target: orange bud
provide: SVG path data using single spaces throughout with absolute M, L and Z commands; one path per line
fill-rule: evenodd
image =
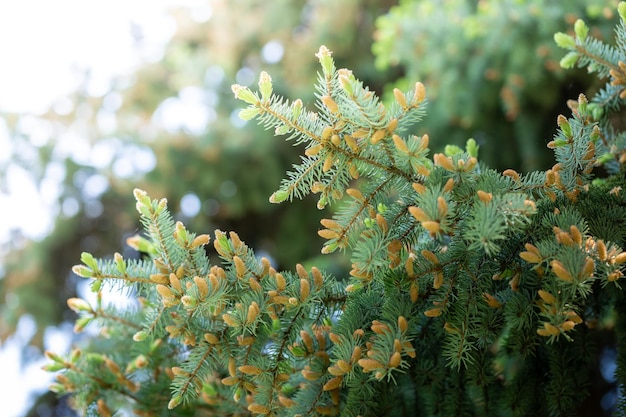
M 433 156 L 434 164 L 440 166 L 449 171 L 454 171 L 455 169 L 451 158 L 447 157 L 443 154 L 442 153 L 438 153 Z
M 288 408 L 292 407 L 297 404 L 294 400 L 291 399 L 281 395 L 279 395 L 278 398 L 279 402 L 286 408 Z
M 348 188 L 346 191 L 346 193 L 356 200 L 360 201 L 364 201 L 365 199 L 360 191 L 356 189 L 352 188 Z
M 532 252 L 526 251 L 522 252 L 521 252 L 519 256 L 524 260 L 530 263 L 540 263 L 542 262 L 542 258 L 538 255 Z
M 412 186 L 415 191 L 419 194 L 421 195 L 422 194 L 426 191 L 426 187 L 423 184 L 419 183 L 413 183 Z
M 398 367 L 401 363 L 401 353 L 396 351 L 396 352 L 393 353 L 387 365 L 390 368 L 394 368 Z
M 516 181 L 519 181 L 520 177 L 519 173 L 512 169 L 506 169 L 502 174 L 506 176 L 510 177 Z
M 338 106 L 336 102 L 328 95 L 324 95 L 321 99 L 322 103 L 328 108 L 331 113 L 335 114 L 339 112 Z
M 424 86 L 421 82 L 417 82 L 415 85 L 415 91 L 414 96 L 412 101 L 413 103 L 411 104 L 416 105 L 422 103 L 425 99 L 426 95 L 426 91 Z
M 556 299 L 554 295 L 548 292 L 541 289 L 539 291 L 538 289 L 538 294 L 543 301 L 550 305 L 553 305 L 556 301 Z
M 396 100 L 402 109 L 406 109 L 407 105 L 406 98 L 403 92 L 397 88 L 394 88 L 393 91 L 394 96 Z
M 553 260 L 550 264 L 552 268 L 552 270 L 556 276 L 564 281 L 568 282 L 572 282 L 573 281 L 573 277 L 561 262 L 557 260 Z
M 429 216 L 424 212 L 424 210 L 418 207 L 412 206 L 408 206 L 408 210 L 413 217 L 420 222 L 425 222 L 431 220 Z
M 376 144 L 383 139 L 387 135 L 387 131 L 384 129 L 379 129 L 381 130 L 377 130 L 371 137 L 370 140 L 371 144 L 375 145 Z
M 598 240 L 596 243 L 596 248 L 598 255 L 599 259 L 602 261 L 606 261 L 608 257 L 607 250 L 606 246 L 603 240 Z
M 228 371 L 230 376 L 235 377 L 236 375 L 236 364 L 235 359 L 231 357 L 230 359 L 229 357 L 228 367 Z
M 310 293 L 310 284 L 308 279 L 306 279 L 302 278 L 301 280 L 300 278 L 300 301 L 303 302 L 307 299 Z
M 233 255 L 233 262 L 235 266 L 236 272 L 238 278 L 242 278 L 245 274 L 246 269 L 245 265 L 243 261 L 240 257 L 235 255 L 234 257 Z
M 278 292 L 282 292 L 286 287 L 286 282 L 282 274 L 280 273 L 276 273 L 275 277 Z
M 443 192 L 450 192 L 453 188 L 455 183 L 453 178 L 449 178 L 451 179 L 448 179 L 445 185 L 444 184 Z
M 582 279 L 588 278 L 592 276 L 594 272 L 595 264 L 593 260 L 589 257 L 587 257 L 585 261 L 585 264 L 582 271 L 581 276 Z
M 338 388 L 341 384 L 343 380 L 343 376 L 335 376 L 325 383 L 323 387 L 323 391 L 329 391 Z
M 344 139 L 352 151 L 356 153 L 359 151 L 358 143 L 356 142 L 355 138 L 350 135 L 344 135 Z
M 422 256 L 429 261 L 434 264 L 437 265 L 439 264 L 439 261 L 435 254 L 429 250 L 423 249 L 421 252 Z
M 260 313 L 260 309 L 256 301 L 253 301 L 248 308 L 246 320 L 246 324 L 251 324 L 255 322 L 258 317 Z
M 408 154 L 409 150 L 407 145 L 405 141 L 399 136 L 395 134 L 392 137 L 394 143 L 397 149 L 403 153 Z
M 434 234 L 439 233 L 441 229 L 440 227 L 440 223 L 436 221 L 425 221 L 421 223 L 421 224 L 424 229 Z
M 582 235 L 580 231 L 575 225 L 571 225 L 570 228 L 570 234 L 572 238 L 576 244 L 581 245 L 582 243 Z
M 266 406 L 256 403 L 251 403 L 253 404 L 248 405 L 247 409 L 251 412 L 258 414 L 265 415 L 269 414 L 271 410 Z
M 377 369 L 384 368 L 384 365 L 373 359 L 366 358 L 358 360 L 358 364 L 362 367 L 364 372 L 371 372 L 372 370 Z
M 402 333 L 406 332 L 406 331 L 408 328 L 408 323 L 405 317 L 401 316 L 399 316 L 398 319 L 398 327 Z
M 433 288 L 435 289 L 439 289 L 443 283 L 444 279 L 443 271 L 439 270 L 435 273 L 435 277 L 433 283 Z
M 622 252 L 619 254 L 611 259 L 611 263 L 617 265 L 619 265 L 626 262 L 626 252 Z
M 435 308 L 431 309 L 424 311 L 424 315 L 428 317 L 437 317 L 441 315 L 442 313 L 442 309 L 440 308 Z
M 492 295 L 488 293 L 484 292 L 482 296 L 489 306 L 493 308 L 498 308 L 502 307 L 502 304 Z
M 493 197 L 492 193 L 488 193 L 484 191 L 478 189 L 477 194 L 479 198 L 482 202 L 487 203 L 491 202 Z

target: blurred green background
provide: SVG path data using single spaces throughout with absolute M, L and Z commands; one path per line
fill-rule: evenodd
M 125 257 L 137 256 L 123 243 L 139 230 L 131 189 L 141 187 L 155 198 L 166 197 L 173 212 L 193 231 L 234 230 L 258 252 L 269 255 L 280 268 L 292 269 L 296 262 L 312 260 L 319 266 L 341 274 L 345 266 L 340 259 L 318 259 L 321 242 L 316 233 L 321 216 L 311 200 L 271 206 L 268 199 L 301 150 L 237 116 L 240 105 L 231 97 L 230 84 L 255 85 L 261 69 L 273 75 L 275 92 L 314 106 L 313 85 L 318 65 L 314 54 L 322 43 L 330 48 L 338 66 L 351 68 L 357 77 L 389 101 L 394 87 L 408 89 L 416 80 L 425 83 L 429 102 L 426 119 L 415 128 L 415 133 L 429 133 L 433 150 L 474 137 L 481 146 L 480 160 L 499 169 L 534 170 L 553 165 L 545 146 L 555 133 L 556 115 L 566 112 L 565 101 L 598 88 L 584 71 L 562 71 L 557 64 L 562 55 L 551 38 L 555 31 L 569 31 L 577 17 L 586 19 L 594 36 L 611 40 L 617 1 L 570 0 L 562 3 L 549 0 L 405 0 L 275 0 L 207 0 L 190 7 L 175 7 L 168 10 L 174 29 L 162 52 L 144 59 L 134 71 L 118 74 L 96 92 L 90 86 L 95 74 L 87 69 L 77 76 L 77 89 L 42 113 L 0 113 L 0 129 L 10 142 L 7 155 L 0 157 L 0 192 L 7 202 L 17 175 L 28 177 L 48 203 L 52 226 L 48 234 L 33 239 L 7 221 L 0 245 L 0 343 L 18 343 L 25 353 L 23 361 L 36 361 L 47 344 L 45 335 L 74 319 L 64 300 L 76 294 L 78 279 L 69 271 L 85 250 L 100 258 L 121 251 Z M 48 393 L 30 411 L 30 415 L 65 415 Z M 140 26 L 128 26 L 138 50 L 145 39 Z M 25 316 L 32 324 L 28 338 L 15 333 Z M 5 216 L 19 214 L 20 208 L 0 209 Z

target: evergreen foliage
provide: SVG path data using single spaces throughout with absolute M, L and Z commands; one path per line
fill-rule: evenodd
M 257 93 L 235 84 L 233 94 L 248 105 L 240 114 L 305 147 L 304 156 L 269 200 L 276 203 L 318 193 L 318 207 L 341 202 L 333 218 L 323 219 L 319 235 L 327 240 L 321 252 L 345 251 L 352 259 L 350 277 L 344 280 L 298 264 L 293 272 L 278 272 L 266 258 L 258 258 L 236 233 L 216 231 L 212 240 L 221 263 L 211 263 L 204 249 L 211 237 L 192 233 L 172 218 L 165 200 L 153 200 L 142 190 L 135 190 L 136 205 L 146 232 L 128 242 L 147 256 L 143 261 L 126 260 L 120 255 L 99 261 L 86 252 L 74 272 L 90 280 L 98 296 L 95 306 L 74 297 L 67 304 L 79 314 L 76 331 L 98 322 L 102 331 L 91 343 L 64 356 L 49 352 L 49 371 L 59 371 L 55 391 L 75 393 L 75 404 L 88 415 L 111 415 L 122 409 L 132 409 L 137 415 L 199 415 L 486 416 L 573 416 L 589 391 L 590 370 L 596 363 L 598 334 L 612 329 L 618 342 L 618 384 L 625 384 L 623 293 L 621 286 L 625 261 L 626 199 L 623 191 L 626 156 L 624 134 L 610 124 L 611 118 L 622 107 L 626 74 L 626 3 L 619 3 L 618 45 L 611 48 L 591 39 L 582 20 L 575 23 L 575 36 L 556 34 L 556 44 L 571 51 L 561 63 L 589 66 L 609 82 L 590 102 L 582 93 L 571 105 L 571 117 L 558 116 L 558 132 L 549 144 L 557 163 L 548 170 L 522 174 L 510 169 L 500 173 L 479 162 L 476 142 L 468 139 L 465 150 L 453 145 L 429 158 L 429 136 L 413 136 L 409 127 L 425 115 L 426 89 L 419 81 L 407 92 L 394 90 L 395 103 L 387 107 L 347 69 L 337 69 L 328 49 L 322 46 L 317 54 L 321 67 L 316 86 L 316 110 L 307 109 L 301 100 L 290 101 L 273 93 L 272 79 L 262 72 Z M 102 283 L 114 281 L 130 289 L 137 300 L 134 309 L 101 303 Z

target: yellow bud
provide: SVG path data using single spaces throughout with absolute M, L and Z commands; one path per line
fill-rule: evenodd
M 306 279 L 302 278 L 301 280 L 300 278 L 300 302 L 304 302 L 308 297 L 310 293 L 310 284 L 308 278 Z
M 501 173 L 505 176 L 506 176 L 510 177 L 516 181 L 519 181 L 520 177 L 519 173 L 512 169 L 508 169 Z
M 439 233 L 441 229 L 440 227 L 440 223 L 436 221 L 425 221 L 421 223 L 421 224 L 424 229 L 434 234 L 435 234 Z
M 248 308 L 246 319 L 246 324 L 251 324 L 255 322 L 258 317 L 260 313 L 260 309 L 256 301 L 253 301 Z
M 312 267 L 311 272 L 315 286 L 315 289 L 318 290 L 322 288 L 323 284 L 323 276 L 320 270 L 316 267 Z
M 593 260 L 589 257 L 587 257 L 585 261 L 585 264 L 581 273 L 581 278 L 584 279 L 588 278 L 592 276 L 594 272 L 595 264 Z
M 233 327 L 239 327 L 240 325 L 239 321 L 233 316 L 229 314 L 223 314 L 222 317 L 223 320 L 228 326 Z
M 111 417 L 112 413 L 110 409 L 105 402 L 103 398 L 99 398 L 97 401 L 97 405 L 98 415 L 102 416 L 103 417 Z
M 328 391 L 333 390 L 339 387 L 340 387 L 341 384 L 343 380 L 343 376 L 335 376 L 325 383 L 323 387 L 323 391 Z
M 294 400 L 291 399 L 281 395 L 279 395 L 278 398 L 279 402 L 286 408 L 288 408 L 292 407 L 297 404 Z
M 327 155 L 324 161 L 322 169 L 323 169 L 323 172 L 327 172 L 331 169 L 334 162 L 334 158 L 332 154 L 328 154 L 330 155 Z
M 343 373 L 347 373 L 351 371 L 352 369 L 352 365 L 349 363 L 343 360 L 339 359 L 336 364 L 343 372 Z
M 282 274 L 280 273 L 276 273 L 275 278 L 278 292 L 282 292 L 286 287 L 286 282 Z
M 530 263 L 540 263 L 542 262 L 542 258 L 536 254 L 532 252 L 524 251 L 525 252 L 521 252 L 519 256 L 524 260 Z
M 560 334 L 560 329 L 550 323 L 546 322 L 544 324 L 544 327 L 548 335 L 552 335 L 555 336 Z
M 561 326 L 559 327 L 565 331 L 569 331 L 571 330 L 575 327 L 576 323 L 574 321 L 568 320 L 559 325 Z
M 310 156 L 314 156 L 318 154 L 323 148 L 323 145 L 321 144 L 317 144 L 305 150 L 305 155 Z
M 390 368 L 394 368 L 398 367 L 401 363 L 402 359 L 401 358 L 401 353 L 396 351 L 396 352 L 393 353 L 388 363 L 388 367 Z
M 344 135 L 344 139 L 352 151 L 356 153 L 359 151 L 359 148 L 355 138 L 350 135 Z
M 195 284 L 198 289 L 198 292 L 201 298 L 202 299 L 206 298 L 209 292 L 209 289 L 207 281 L 205 279 L 195 275 L 193 279 Z
M 362 194 L 359 190 L 352 188 L 348 188 L 346 191 L 346 193 L 356 200 L 360 201 L 364 201 L 365 200 Z
M 548 292 L 541 289 L 539 291 L 538 289 L 538 294 L 543 301 L 550 305 L 553 305 L 556 301 L 556 299 L 554 295 Z
M 478 189 L 477 194 L 479 198 L 483 203 L 487 203 L 491 202 L 493 197 L 492 193 L 488 193 L 484 191 Z
M 376 360 L 367 358 L 368 359 L 362 359 L 358 360 L 358 364 L 362 367 L 364 372 L 370 372 L 373 370 L 377 369 L 384 368 L 384 365 L 377 361 Z
M 419 289 L 417 281 L 416 280 L 411 283 L 409 291 L 410 297 L 411 302 L 415 303 L 417 301 L 419 294 Z
M 443 283 L 444 279 L 443 271 L 439 270 L 435 273 L 435 277 L 433 283 L 433 288 L 435 289 L 439 289 Z
M 403 153 L 408 154 L 409 150 L 407 145 L 405 141 L 399 136 L 395 134 L 392 137 L 394 143 L 397 149 Z
M 596 248 L 598 255 L 599 259 L 602 261 L 606 261 L 608 257 L 607 250 L 606 246 L 603 240 L 598 240 L 596 243 Z
M 429 216 L 426 214 L 424 210 L 418 207 L 412 206 L 408 206 L 408 210 L 413 217 L 417 220 L 422 223 L 431 220 Z
M 271 410 L 266 406 L 256 403 L 251 403 L 253 404 L 249 404 L 247 408 L 250 412 L 258 414 L 265 415 L 269 414 Z
M 170 290 L 170 288 L 164 285 L 160 284 L 159 283 L 156 287 L 157 292 L 164 298 L 175 298 L 175 297 L 174 293 Z
M 405 317 L 401 316 L 399 316 L 398 319 L 398 326 L 401 332 L 404 333 L 408 328 L 408 323 Z
M 190 248 L 193 249 L 208 244 L 210 241 L 210 236 L 207 234 L 203 234 L 194 238 L 190 245 Z
M 386 137 L 387 133 L 388 132 L 384 129 L 379 129 L 381 130 L 377 130 L 371 137 L 370 140 L 371 144 L 376 144 L 384 138 Z
M 169 277 L 169 281 L 172 288 L 179 292 L 183 291 L 182 290 L 181 282 L 180 281 L 176 274 L 172 273 L 170 273 Z
M 622 252 L 618 254 L 618 255 L 611 259 L 611 263 L 616 265 L 620 265 L 626 262 L 626 252 Z
M 305 379 L 312 381 L 314 381 L 320 378 L 320 373 L 312 371 L 308 365 L 301 371 L 301 373 Z
M 436 265 L 440 264 L 438 259 L 434 253 L 426 249 L 423 249 L 421 252 L 422 256 L 430 262 Z
M 493 308 L 498 308 L 502 307 L 502 305 L 494 296 L 490 294 L 485 292 L 482 296 L 489 306 Z
M 386 324 L 381 322 L 375 319 L 372 323 L 371 328 L 374 333 L 378 334 L 382 334 L 386 333 L 390 331 L 390 328 Z
M 300 333 L 301 338 L 304 345 L 308 352 L 313 353 L 315 350 L 313 343 L 313 340 L 310 334 L 305 330 L 301 330 Z
M 444 186 L 443 191 L 444 192 L 449 192 L 453 189 L 454 185 L 454 180 L 455 179 L 451 178 L 450 179 L 449 178 Z
M 249 365 L 243 365 L 238 367 L 238 370 L 243 373 L 249 375 L 259 375 L 262 373 L 262 369 L 259 368 L 255 366 Z
M 426 91 L 424 86 L 421 82 L 417 82 L 415 85 L 415 89 L 414 96 L 412 102 L 413 105 L 417 105 L 422 103 L 425 99 L 426 95 Z
M 419 194 L 421 195 L 426 191 L 426 187 L 423 184 L 419 183 L 413 183 L 412 186 L 415 191 Z
M 339 112 L 338 106 L 336 102 L 328 95 L 324 95 L 321 99 L 322 103 L 328 108 L 331 113 L 336 114 Z
M 568 282 L 572 282 L 573 281 L 573 277 L 561 262 L 557 260 L 553 260 L 550 264 L 552 268 L 552 270 L 556 276 L 564 281 Z
M 447 157 L 443 154 L 442 153 L 438 153 L 433 156 L 434 164 L 440 166 L 449 171 L 454 171 L 455 169 L 453 164 L 451 158 Z
M 238 278 L 243 278 L 244 274 L 245 276 L 246 269 L 245 265 L 243 261 L 239 256 L 235 255 L 234 257 L 233 255 L 233 262 L 235 266 L 236 272 Z
M 570 234 L 572 238 L 577 245 L 581 245 L 582 243 L 582 235 L 580 231 L 575 225 L 571 225 L 570 228 Z
M 442 309 L 440 308 L 435 308 L 431 309 L 424 311 L 424 315 L 428 317 L 437 317 L 441 315 L 442 313 Z
M 204 336 L 205 340 L 209 343 L 213 345 L 219 344 L 220 340 L 217 336 L 211 333 L 205 333 Z
M 393 91 L 394 96 L 396 100 L 402 109 L 406 109 L 407 105 L 406 98 L 403 92 L 397 88 L 394 88 Z
M 167 275 L 160 273 L 156 274 L 151 274 L 150 276 L 150 280 L 158 284 L 160 284 L 165 285 L 169 283 L 169 280 Z

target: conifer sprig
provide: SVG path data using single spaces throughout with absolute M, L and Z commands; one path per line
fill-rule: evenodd
M 304 146 L 305 155 L 271 199 L 275 202 L 320 192 L 319 207 L 343 199 L 332 219 L 323 219 L 319 234 L 327 240 L 322 252 L 343 249 L 351 254 L 350 282 L 341 282 L 315 268 L 296 265 L 294 272 L 278 272 L 266 258 L 259 259 L 235 232 L 215 231 L 212 243 L 222 263 L 211 266 L 205 250 L 209 235 L 195 235 L 173 220 L 164 200 L 153 200 L 139 189 L 134 194 L 147 236 L 131 238 L 131 245 L 148 253 L 149 261 L 129 261 L 117 255 L 105 262 L 85 253 L 74 272 L 94 281 L 93 290 L 100 291 L 102 282 L 126 282 L 138 297 L 137 310 L 124 311 L 72 298 L 68 305 L 78 313 L 77 331 L 98 322 L 104 326 L 96 344 L 63 357 L 49 352 L 49 371 L 61 371 L 53 388 L 60 392 L 74 392 L 78 406 L 107 416 L 122 403 L 140 415 L 166 415 L 173 407 L 185 414 L 205 407 L 208 413 L 275 416 L 484 415 L 571 415 L 582 397 L 579 393 L 596 358 L 589 348 L 606 323 L 617 321 L 618 340 L 624 340 L 624 318 L 614 313 L 623 302 L 622 280 L 626 263 L 626 195 L 623 191 L 626 135 L 614 131 L 607 116 L 624 104 L 620 98 L 605 107 L 597 96 L 590 101 L 583 95 L 569 105 L 573 115 L 557 117 L 557 133 L 548 146 L 555 151 L 556 165 L 542 173 L 496 172 L 479 163 L 477 142 L 468 139 L 466 149 L 450 146 L 429 158 L 429 137 L 409 135 L 410 125 L 421 117 L 426 93 L 420 82 L 409 92 L 394 91 L 395 103 L 387 108 L 348 70 L 336 69 L 329 50 L 322 46 L 317 54 L 322 70 L 316 83 L 316 111 L 306 110 L 299 99 L 292 102 L 273 94 L 270 75 L 261 74 L 258 92 L 234 85 L 234 94 L 249 105 L 241 114 Z M 606 48 L 590 38 L 583 23 L 575 24 L 576 39 L 558 34 L 556 42 L 574 49 L 602 75 L 612 76 L 612 88 L 623 88 L 612 55 L 624 53 L 626 26 L 618 27 L 618 46 Z M 617 375 L 623 379 L 626 356 L 620 343 Z M 599 166 L 607 168 L 608 178 L 595 178 Z M 626 3 L 619 4 L 620 17 L 626 21 Z M 546 389 L 528 389 L 529 382 Z

